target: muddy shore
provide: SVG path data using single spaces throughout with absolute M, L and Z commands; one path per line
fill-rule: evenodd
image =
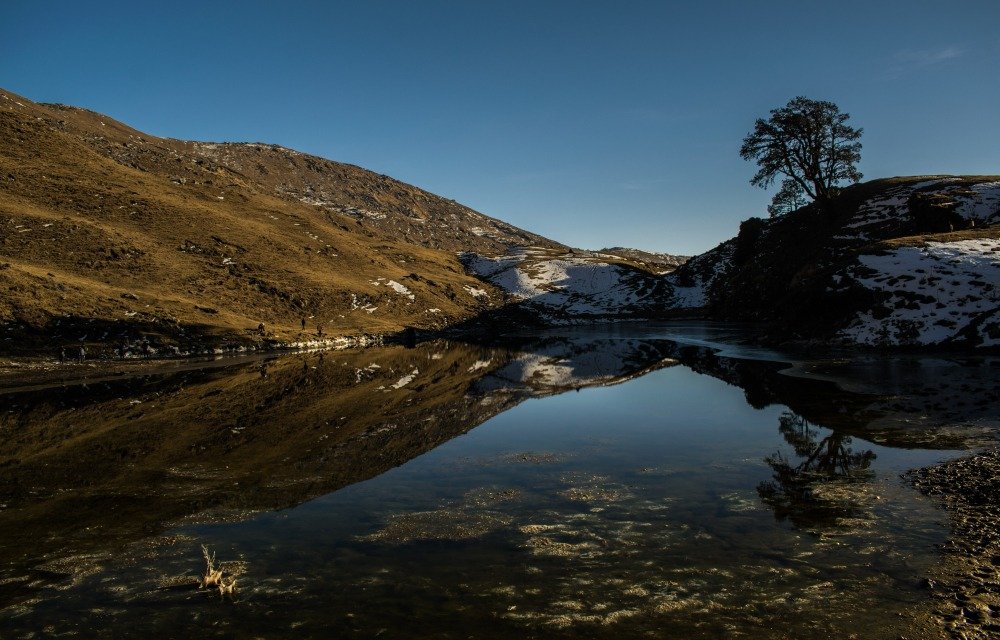
M 937 570 L 924 581 L 932 596 L 932 601 L 928 609 L 916 615 L 910 638 L 949 638 L 965 640 L 992 639 L 1000 638 L 1000 447 L 985 452 L 938 465 L 909 472 L 906 477 L 917 489 L 939 501 L 948 514 L 952 531 L 950 538 L 942 547 L 944 556 Z

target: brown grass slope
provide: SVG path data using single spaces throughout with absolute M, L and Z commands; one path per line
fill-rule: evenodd
M 463 288 L 483 284 L 466 275 L 454 252 L 462 248 L 496 252 L 520 243 L 555 244 L 403 183 L 357 168 L 265 145 L 195 143 L 151 137 L 96 113 L 70 107 L 40 105 L 0 90 L 0 353 L 14 353 L 65 343 L 107 349 L 146 336 L 155 346 L 194 350 L 208 345 L 298 341 L 314 335 L 321 324 L 326 337 L 395 332 L 407 326 L 430 329 L 469 319 L 504 302 L 501 292 L 492 289 L 489 299 L 477 299 Z M 410 291 L 407 295 L 388 285 L 390 279 Z M 264 323 L 267 337 L 256 335 L 258 323 Z

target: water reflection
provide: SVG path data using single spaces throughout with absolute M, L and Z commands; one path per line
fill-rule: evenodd
M 683 637 L 781 637 L 770 630 L 788 627 L 798 637 L 828 637 L 857 626 L 857 610 L 879 621 L 919 595 L 912 584 L 942 534 L 935 512 L 897 482 L 898 471 L 936 457 L 921 450 L 965 446 L 985 434 L 991 411 L 979 401 L 996 393 L 989 366 L 966 362 L 961 379 L 981 395 L 969 401 L 968 423 L 956 429 L 954 403 L 938 412 L 918 402 L 936 382 L 928 375 L 884 393 L 874 385 L 846 390 L 830 381 L 835 365 L 813 366 L 827 381 L 784 375 L 785 363 L 722 356 L 708 345 L 615 331 L 538 337 L 503 346 L 439 342 L 347 352 L 317 353 L 137 376 L 104 369 L 85 383 L 8 391 L 0 396 L 0 623 L 16 638 L 53 621 L 56 632 L 84 633 L 112 613 L 132 626 L 124 637 L 186 628 L 192 615 L 212 618 L 219 634 L 374 636 L 384 629 L 397 636 L 428 637 L 458 625 L 479 637 L 534 635 L 642 636 L 667 628 Z M 203 542 L 243 574 L 235 608 L 223 610 L 196 588 Z
M 763 459 L 774 472 L 771 480 L 763 482 L 756 488 L 761 500 L 773 510 L 778 520 L 788 519 L 796 526 L 811 530 L 839 525 L 848 519 L 860 516 L 863 507 L 858 502 L 858 497 L 864 494 L 857 486 L 871 481 L 875 476 L 870 468 L 877 455 L 871 449 L 855 451 L 851 448 L 851 437 L 834 431 L 822 436 L 821 430 L 797 414 L 786 412 L 779 417 L 779 432 L 792 449 L 797 459 L 794 463 L 780 451 Z
M 110 549 L 181 523 L 239 521 L 259 512 L 285 508 L 372 477 L 424 453 L 533 396 L 614 383 L 673 362 L 645 340 L 546 341 L 526 351 L 441 342 L 424 343 L 413 349 L 391 347 L 361 351 L 305 354 L 236 365 L 153 375 L 113 377 L 114 371 L 99 371 L 99 380 L 34 391 L 10 391 L 0 397 L 0 540 L 0 561 L 15 568 L 0 587 L 0 596 L 10 602 L 30 598 L 34 585 L 64 573 L 87 573 L 91 556 L 104 559 Z
M 585 334 L 571 337 L 551 336 L 537 339 L 521 346 L 519 353 L 500 366 L 488 370 L 471 388 L 471 394 L 486 395 L 498 392 L 515 393 L 539 397 L 589 387 L 619 384 L 658 369 L 678 364 L 676 344 L 665 340 L 612 337 Z

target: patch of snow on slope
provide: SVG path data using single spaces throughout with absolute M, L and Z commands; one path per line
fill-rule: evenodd
M 706 253 L 691 259 L 683 267 L 681 272 L 675 271 L 666 276 L 667 281 L 674 287 L 669 307 L 673 309 L 697 309 L 705 306 L 709 303 L 708 294 L 710 288 L 717 278 L 729 270 L 735 248 L 735 243 L 730 241 Z M 684 281 L 681 274 L 689 279 Z
M 930 242 L 924 247 L 902 247 L 881 255 L 861 255 L 858 259 L 859 264 L 849 269 L 845 276 L 875 292 L 883 309 L 862 312 L 839 334 L 850 341 L 870 345 L 932 345 L 955 340 L 963 334 L 984 345 L 997 344 L 1000 330 L 1000 240 L 985 238 L 950 242 Z
M 537 249 L 521 249 L 501 257 L 489 258 L 473 254 L 462 254 L 462 261 L 470 271 L 541 311 L 572 315 L 610 315 L 635 312 L 641 307 L 651 310 L 662 305 L 655 303 L 653 296 L 658 284 L 665 290 L 662 279 L 599 259 L 594 252 L 572 252 L 559 254 Z
M 490 360 L 478 360 L 471 365 L 467 370 L 469 372 L 474 372 L 481 369 L 487 368 L 492 362 L 491 358 Z
M 844 229 L 860 230 L 865 227 L 870 227 L 909 214 L 908 207 L 909 199 L 915 192 L 920 191 L 926 194 L 936 193 L 950 197 L 956 204 L 955 212 L 961 217 L 967 220 L 975 219 L 980 224 L 1000 221 L 1000 182 L 986 182 L 969 185 L 955 183 L 955 178 L 946 178 L 899 185 L 887 190 L 879 196 L 868 200 L 859 206 L 856 213 L 848 223 L 844 225 Z
M 690 287 L 675 286 L 671 307 L 679 309 L 691 309 L 703 307 L 707 304 L 706 285 L 705 281 L 699 281 Z
M 916 191 L 924 189 L 933 185 L 943 184 L 952 181 L 948 179 L 934 179 L 911 184 L 904 184 L 888 189 L 877 197 L 871 198 L 860 205 L 849 223 L 844 225 L 844 229 L 856 229 L 876 224 L 897 217 L 901 214 L 900 207 L 907 207 L 910 196 Z
M 981 223 L 991 223 L 1000 221 L 1000 182 L 988 182 L 970 185 L 967 189 L 971 194 L 962 193 L 963 189 L 951 195 L 959 202 L 955 212 L 966 220 L 973 219 Z
M 404 285 L 393 280 L 389 280 L 386 284 L 398 293 L 407 296 L 411 301 L 415 300 L 415 295 Z
M 375 375 L 377 371 L 381 366 L 377 364 L 373 363 L 363 368 L 356 369 L 355 373 L 356 377 L 356 383 L 360 383 L 364 379 L 369 379 Z
M 488 297 L 488 292 L 484 289 L 473 287 L 469 285 L 465 285 L 463 289 L 475 298 Z
M 525 259 L 526 255 L 523 250 L 516 250 L 506 255 L 491 258 L 472 253 L 463 253 L 459 254 L 464 266 L 473 274 L 481 277 L 490 278 L 495 275 L 516 265 Z

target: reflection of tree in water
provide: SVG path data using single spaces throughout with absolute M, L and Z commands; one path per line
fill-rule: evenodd
M 872 476 L 870 465 L 877 455 L 872 451 L 855 452 L 851 447 L 851 437 L 834 431 L 823 437 L 819 428 L 795 413 L 785 412 L 779 417 L 779 431 L 799 459 L 796 464 L 779 452 L 764 459 L 774 472 L 773 479 L 759 484 L 757 490 L 762 501 L 772 509 L 779 520 L 789 519 L 796 527 L 821 528 L 837 525 L 844 518 L 858 517 L 863 508 L 858 499 L 866 492 L 859 484 L 868 481 Z

